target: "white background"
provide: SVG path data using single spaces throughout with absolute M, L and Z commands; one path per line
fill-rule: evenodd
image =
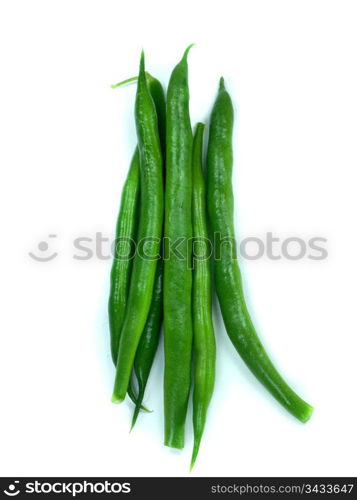
M 182 453 L 163 447 L 162 373 L 163 361 L 161 348 L 147 390 L 146 403 L 155 413 L 141 416 L 133 433 L 128 433 L 132 409 L 129 402 L 114 406 L 110 401 L 114 371 L 109 357 L 107 303 L 110 261 L 94 257 L 86 262 L 73 259 L 73 239 L 79 236 L 93 237 L 99 231 L 112 239 L 122 184 L 135 143 L 133 108 L 135 85 L 113 91 L 109 85 L 137 73 L 140 49 L 145 47 L 147 68 L 167 85 L 170 72 L 189 43 L 197 42 L 189 57 L 192 123 L 208 119 L 220 75 L 224 75 L 236 108 L 234 175 L 238 237 L 264 237 L 269 230 L 281 238 L 322 236 L 328 239 L 328 260 L 241 260 L 250 307 L 261 336 L 277 365 L 294 388 L 316 408 L 310 423 L 303 425 L 287 414 L 248 372 L 231 345 L 217 313 L 215 318 L 218 348 L 216 386 L 201 450 L 193 475 L 242 476 L 356 475 L 356 267 L 356 137 L 357 133 L 356 2 L 343 0 L 179 1 L 6 0 L 1 2 L 0 21 L 1 255 L 0 283 L 2 291 L 0 365 L 1 397 L 1 475 L 82 475 L 91 476 L 188 475 L 192 438 L 190 409 L 187 422 L 187 446 Z M 28 257 L 44 239 L 59 256 L 47 263 L 40 263 Z

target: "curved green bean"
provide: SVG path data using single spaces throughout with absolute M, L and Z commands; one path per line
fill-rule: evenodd
M 217 245 L 214 263 L 216 288 L 222 314 L 227 332 L 234 346 L 248 367 L 257 378 L 268 390 L 290 413 L 303 422 L 307 421 L 311 416 L 313 408 L 299 397 L 286 383 L 273 365 L 259 339 L 249 314 L 244 297 L 241 276 L 237 261 L 228 242 L 235 243 L 235 238 L 233 218 L 233 196 L 231 178 L 233 161 L 232 142 L 233 118 L 233 106 L 229 95 L 225 88 L 223 77 L 220 81 L 219 90 L 211 116 L 207 157 L 207 175 L 208 209 L 211 226 Z

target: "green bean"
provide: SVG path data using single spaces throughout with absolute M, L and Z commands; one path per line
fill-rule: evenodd
M 132 252 L 128 252 L 127 245 L 135 243 L 136 232 L 138 221 L 140 186 L 140 164 L 139 151 L 136 147 L 122 193 L 119 213 L 117 221 L 113 264 L 112 264 L 108 307 L 112 358 L 115 365 L 116 363 L 121 329 L 123 325 L 127 301 L 132 265 Z M 166 104 L 164 92 L 161 83 L 147 72 L 146 77 L 150 93 L 154 101 L 157 114 L 161 146 L 164 151 L 165 145 L 166 123 Z M 131 77 L 110 87 L 115 88 L 137 80 L 138 77 Z
M 132 263 L 132 256 L 127 253 L 127 245 L 134 241 L 136 230 L 137 217 L 140 186 L 140 164 L 138 147 L 136 149 L 131 164 L 127 178 L 124 185 L 121 198 L 120 209 L 116 227 L 116 234 L 113 264 L 111 270 L 109 301 L 108 305 L 111 347 L 111 353 L 114 364 L 116 364 L 120 334 L 123 323 L 127 303 L 127 299 Z
M 206 192 L 202 166 L 202 149 L 204 124 L 200 123 L 197 125 L 193 141 L 193 230 L 194 243 L 193 262 L 194 260 L 192 301 L 193 317 L 193 331 L 194 375 L 193 410 L 194 444 L 191 462 L 191 469 L 193 468 L 199 449 L 205 425 L 207 412 L 213 392 L 215 375 L 215 359 L 216 351 L 215 338 L 212 320 L 212 290 L 210 257 L 211 247 L 208 235 L 206 207 Z
M 154 102 L 148 88 L 145 70 L 144 54 L 142 52 L 135 107 L 135 113 L 140 159 L 140 176 L 141 194 L 140 217 L 138 235 L 138 246 L 134 260 L 127 305 L 124 322 L 120 336 L 116 375 L 112 399 L 113 402 L 120 402 L 124 400 L 128 387 L 136 350 L 146 322 L 150 307 L 157 263 L 159 256 L 163 217 L 163 195 L 162 158 L 157 115 Z
M 138 383 L 138 394 L 136 397 L 132 384 L 129 384 L 128 393 L 135 405 L 131 428 L 132 429 L 135 424 L 140 410 L 148 411 L 142 403 L 147 383 L 158 345 L 162 321 L 163 280 L 163 265 L 160 258 L 157 267 L 153 295 L 148 318 L 136 352 L 133 371 Z M 165 164 L 166 119 L 166 102 L 164 92 L 161 83 L 146 72 L 147 81 L 151 95 L 154 101 L 158 120 L 158 124 L 163 161 Z
M 150 94 L 154 102 L 158 120 L 158 124 L 161 147 L 163 156 L 165 156 L 166 126 L 166 104 L 164 92 L 163 88 L 159 80 L 155 78 L 148 72 L 146 72 L 146 79 Z M 121 86 L 134 82 L 138 80 L 137 76 L 129 78 L 111 86 L 114 89 Z
M 131 428 L 132 429 L 136 422 L 140 410 L 148 411 L 142 404 L 147 382 L 157 349 L 159 340 L 162 320 L 163 280 L 163 267 L 161 259 L 159 259 L 157 266 L 153 295 L 149 313 L 145 327 L 136 352 L 134 363 L 134 374 L 136 377 L 138 385 L 138 395 L 136 396 L 133 389 L 132 384 L 129 384 L 128 393 L 135 405 Z M 161 83 L 147 72 L 146 75 L 149 90 L 154 102 L 158 120 L 158 126 L 160 138 L 161 149 L 164 163 L 165 157 L 166 126 L 166 102 L 164 92 Z
M 132 265 L 132 255 L 127 250 L 126 245 L 135 242 L 137 224 L 140 188 L 140 164 L 138 147 L 136 148 L 122 193 L 120 209 L 116 227 L 115 252 L 111 272 L 109 302 L 108 306 L 112 357 L 114 364 L 116 363 L 120 334 L 124 319 Z M 158 118 L 158 122 L 162 151 L 165 147 L 166 121 L 166 104 L 164 92 L 161 83 L 147 72 L 145 72 L 150 93 L 154 101 Z M 110 87 L 115 88 L 131 82 L 137 81 L 138 77 L 132 77 Z M 133 389 L 130 385 L 127 393 L 136 406 L 137 400 Z M 141 410 L 150 412 L 145 406 L 141 405 Z M 148 322 L 152 321 L 148 317 Z
M 153 77 L 150 73 L 146 72 L 146 78 L 149 91 L 154 102 L 157 116 L 158 125 L 158 129 L 160 141 L 163 164 L 165 163 L 166 132 L 166 101 L 164 91 L 160 81 Z
M 274 366 L 268 356 L 258 337 L 248 311 L 243 294 L 241 275 L 236 258 L 232 253 L 232 247 L 227 242 L 235 242 L 235 238 L 233 218 L 233 196 L 231 180 L 233 157 L 232 148 L 233 106 L 229 95 L 225 88 L 223 77 L 220 81 L 219 92 L 214 105 L 211 117 L 207 157 L 207 172 L 208 208 L 211 226 L 219 252 L 216 251 L 214 262 L 216 288 L 222 314 L 227 332 L 234 346 L 248 367 L 257 378 L 286 409 L 302 422 L 306 422 L 311 416 L 313 409 L 294 392 L 283 379 Z
M 164 247 L 164 336 L 165 370 L 164 377 L 165 445 L 177 448 L 183 448 L 184 442 L 185 423 L 191 379 L 192 323 L 191 301 L 192 281 L 191 259 L 192 255 L 192 216 L 191 212 L 192 198 L 192 133 L 189 112 L 189 98 L 187 58 L 190 47 L 187 47 L 182 59 L 174 69 L 170 78 L 167 95 L 166 172 L 165 234 Z
M 159 342 L 160 332 L 162 323 L 163 303 L 163 262 L 160 258 L 157 265 L 154 289 L 150 309 L 149 315 L 136 352 L 134 364 L 134 371 L 138 385 L 138 395 L 132 420 L 131 429 L 134 427 L 141 407 L 147 383 Z

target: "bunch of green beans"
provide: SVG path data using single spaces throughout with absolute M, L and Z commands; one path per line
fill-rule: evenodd
M 143 404 L 146 387 L 159 343 L 162 326 L 164 331 L 164 442 L 168 447 L 184 448 L 187 408 L 192 385 L 194 443 L 191 462 L 192 469 L 198 453 L 214 388 L 216 343 L 212 317 L 213 271 L 215 288 L 227 333 L 238 353 L 255 376 L 281 405 L 302 422 L 306 422 L 314 410 L 294 392 L 275 368 L 257 335 L 245 302 L 240 271 L 232 245 L 220 244 L 226 241 L 235 242 L 232 181 L 233 151 L 232 144 L 233 106 L 222 77 L 210 120 L 207 152 L 204 159 L 204 123 L 198 123 L 193 135 L 189 110 L 188 60 L 189 46 L 171 74 L 166 97 L 159 81 L 146 72 L 143 52 L 140 61 L 139 75 L 124 81 L 114 87 L 133 81 L 137 82 L 135 113 L 137 145 L 123 190 L 116 230 L 116 241 L 110 281 L 109 316 L 111 354 L 116 370 L 112 401 L 116 403 L 123 402 L 127 393 L 135 405 L 132 422 L 133 428 L 141 410 L 147 411 Z M 211 234 L 220 253 L 212 251 Z

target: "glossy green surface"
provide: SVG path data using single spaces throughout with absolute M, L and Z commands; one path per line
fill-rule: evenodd
M 136 147 L 122 193 L 120 207 L 116 228 L 115 252 L 111 272 L 109 300 L 108 307 L 112 361 L 116 364 L 121 329 L 123 325 L 128 295 L 132 264 L 132 259 L 124 259 L 119 257 L 128 254 L 128 241 L 136 241 L 138 221 L 140 186 L 140 162 L 138 149 Z M 150 93 L 154 101 L 158 120 L 161 148 L 165 148 L 166 120 L 166 102 L 163 87 L 157 79 L 146 73 L 147 82 Z M 138 77 L 133 77 L 111 86 L 115 88 L 127 83 L 137 81 Z M 131 399 L 136 403 L 135 393 L 129 388 L 128 393 Z
M 141 188 L 139 228 L 137 239 L 138 244 L 133 266 L 128 299 L 124 322 L 120 336 L 117 363 L 117 368 L 112 399 L 113 402 L 120 402 L 124 400 L 128 387 L 136 351 L 148 316 L 153 291 L 157 260 L 159 256 L 162 231 L 163 213 L 163 166 L 158 125 L 158 120 L 154 102 L 150 94 L 145 73 L 144 55 L 142 53 L 137 89 L 135 108 L 135 114 L 140 160 L 140 184 Z
M 225 88 L 223 79 L 221 79 L 219 90 L 212 112 L 210 126 L 207 159 L 207 174 L 208 208 L 212 232 L 216 234 L 216 241 L 220 248 L 220 252 L 216 251 L 214 263 L 216 288 L 222 314 L 227 332 L 235 348 L 255 376 L 286 409 L 302 422 L 306 422 L 311 416 L 313 409 L 295 393 L 283 379 L 274 366 L 259 339 L 247 309 L 243 293 L 241 276 L 237 261 L 232 253 L 230 245 L 220 243 L 220 238 L 235 241 L 233 217 L 233 196 L 231 179 L 233 160 L 232 146 L 233 110 L 231 99 Z
M 194 443 L 191 464 L 191 470 L 195 462 L 198 452 L 205 425 L 208 408 L 214 388 L 216 347 L 212 318 L 212 288 L 210 246 L 207 224 L 206 203 L 206 192 L 202 166 L 202 157 L 204 125 L 199 123 L 196 128 L 193 143 L 193 223 L 194 249 L 193 290 L 192 294 L 193 328 L 194 385 L 193 394 L 193 415 Z
M 184 445 L 185 423 L 191 380 L 192 326 L 191 296 L 192 288 L 192 271 L 191 267 L 192 247 L 192 214 L 191 210 L 192 200 L 192 134 L 189 111 L 188 67 L 187 63 L 188 48 L 179 64 L 173 70 L 168 87 L 167 98 L 166 170 L 165 232 L 164 251 L 164 341 L 165 363 L 164 383 L 165 445 L 182 449 Z
M 136 148 L 130 167 L 128 175 L 123 188 L 121 199 L 119 214 L 117 221 L 116 229 L 115 250 L 110 279 L 110 288 L 108 308 L 111 346 L 111 353 L 114 364 L 116 364 L 120 334 L 124 319 L 127 302 L 128 293 L 132 264 L 131 258 L 124 259 L 120 257 L 128 254 L 128 241 L 134 241 L 136 235 L 138 206 L 140 186 L 140 167 L 139 152 Z
M 138 388 L 138 392 L 136 404 L 133 416 L 131 428 L 135 425 L 142 403 L 146 386 L 159 342 L 161 328 L 162 324 L 163 308 L 163 262 L 161 259 L 157 265 L 154 289 L 148 318 L 137 349 L 134 364 L 134 372 L 136 377 Z
M 136 396 L 131 385 L 129 385 L 128 394 L 135 404 L 135 408 L 131 428 L 134 426 L 140 409 L 146 411 L 148 411 L 142 404 L 146 386 L 157 349 L 160 335 L 162 320 L 163 282 L 163 262 L 159 260 L 157 266 L 152 302 L 146 324 L 143 332 L 136 352 L 133 371 L 137 381 L 138 389 L 138 395 Z M 165 171 L 165 153 L 166 131 L 166 101 L 164 91 L 161 83 L 147 72 L 146 77 L 150 93 L 154 101 L 158 120 L 158 124 L 161 148 L 163 159 L 163 175 Z

